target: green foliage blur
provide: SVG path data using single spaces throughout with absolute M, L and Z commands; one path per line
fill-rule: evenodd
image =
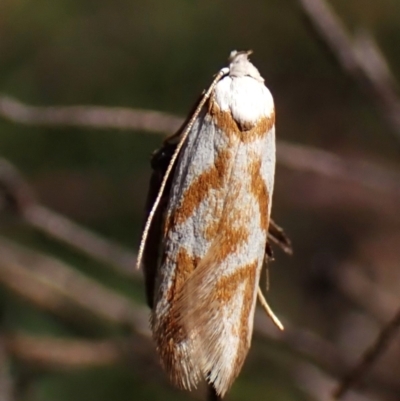
M 159 110 L 184 116 L 201 90 L 208 85 L 213 74 L 224 65 L 232 49 L 253 49 L 252 60 L 263 76 L 276 101 L 278 138 L 321 148 L 345 155 L 362 156 L 391 163 L 399 159 L 394 139 L 370 100 L 342 70 L 310 31 L 295 0 L 202 1 L 172 0 L 0 0 L 0 92 L 33 105 L 106 105 Z M 149 172 L 149 156 L 163 138 L 146 133 L 109 130 L 29 127 L 0 120 L 0 155 L 16 165 L 35 190 L 42 203 L 105 236 L 137 250 Z M 333 336 L 334 323 L 340 314 L 340 301 L 333 301 L 323 283 L 308 282 L 303 276 L 329 254 L 331 263 L 351 254 L 353 241 L 361 231 L 370 229 L 368 211 L 362 208 L 319 206 L 302 202 L 303 191 L 328 188 L 323 179 L 302 184 L 301 177 L 280 167 L 277 171 L 273 216 L 292 238 L 296 254 L 291 259 L 278 251 L 270 270 L 272 284 L 269 297 L 277 313 L 327 336 Z M 80 371 L 49 371 L 15 362 L 11 368 L 16 377 L 27 378 L 28 384 L 18 400 L 28 401 L 185 400 L 188 394 L 173 389 L 149 368 L 103 368 Z M 228 396 L 228 400 L 305 400 L 306 396 L 291 379 L 292 353 L 256 338 L 244 370 Z M 396 0 L 336 0 L 332 3 L 352 33 L 362 26 L 373 34 L 387 58 L 395 75 L 400 76 L 400 2 Z M 132 284 L 82 255 L 14 220 L 2 217 L 2 234 L 63 259 L 78 269 L 137 301 L 144 302 L 143 290 L 139 284 Z M 7 330 L 46 335 L 92 338 L 94 333 L 87 328 L 70 325 L 29 305 L 1 288 L 2 324 Z M 98 338 L 124 337 L 121 329 L 99 327 L 94 336 Z M 315 302 L 314 291 L 324 300 Z

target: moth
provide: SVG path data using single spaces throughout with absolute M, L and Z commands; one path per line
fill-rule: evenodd
M 222 398 L 239 373 L 250 348 L 257 297 L 278 326 L 279 322 L 270 309 L 258 287 L 264 260 L 272 257 L 270 243 L 277 243 L 287 252 L 291 252 L 291 246 L 282 229 L 270 219 L 275 169 L 275 112 L 273 99 L 260 74 L 248 57 L 251 52 L 234 52 L 229 57 L 229 66 L 220 70 L 210 87 L 200 98 L 194 110 L 178 132 L 165 140 L 162 147 L 152 155 L 152 173 L 147 201 L 147 220 L 139 250 L 138 267 L 143 261 L 147 301 L 151 309 L 151 328 L 162 364 L 174 384 L 183 389 L 192 389 L 204 378 Z

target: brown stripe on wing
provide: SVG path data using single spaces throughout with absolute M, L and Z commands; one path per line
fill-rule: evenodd
M 238 286 L 248 278 L 255 276 L 255 271 L 257 267 L 258 262 L 254 260 L 254 262 L 247 264 L 244 266 L 236 268 L 235 272 L 218 280 L 215 287 L 214 294 L 215 298 L 219 300 L 223 304 L 230 301 L 231 299 L 236 293 Z
M 236 253 L 239 249 L 248 239 L 250 234 L 246 224 L 240 224 L 241 220 L 243 220 L 242 213 L 238 208 L 234 209 L 231 204 L 226 204 L 224 210 L 223 215 L 217 225 L 212 223 L 210 226 L 206 227 L 206 233 L 209 237 L 210 241 L 215 240 L 215 243 L 212 248 L 212 252 L 209 254 L 214 258 L 215 262 L 220 263 L 224 261 L 229 255 Z
M 263 117 L 252 125 L 244 126 L 239 126 L 237 121 L 232 116 L 230 111 L 222 111 L 214 99 L 210 99 L 208 112 L 211 116 L 216 126 L 229 135 L 237 136 L 243 143 L 248 143 L 265 136 L 271 130 L 275 123 L 275 111 L 269 117 Z
M 165 234 L 174 226 L 184 223 L 194 212 L 212 189 L 218 189 L 222 187 L 228 175 L 228 170 L 231 159 L 231 152 L 227 150 L 222 150 L 217 156 L 214 165 L 206 170 L 196 178 L 184 194 L 181 203 L 168 220 L 165 225 Z
M 265 231 L 267 231 L 269 226 L 269 215 L 268 210 L 269 198 L 269 194 L 267 189 L 266 184 L 261 174 L 261 163 L 262 163 L 260 159 L 253 159 L 249 164 L 248 168 L 249 174 L 251 178 L 251 191 L 255 197 L 259 207 L 260 219 L 261 228 Z

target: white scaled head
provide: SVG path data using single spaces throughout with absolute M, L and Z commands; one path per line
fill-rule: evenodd
M 258 124 L 261 119 L 266 118 L 272 118 L 274 115 L 274 104 L 272 96 L 257 68 L 250 62 L 249 57 L 252 51 L 233 51 L 230 55 L 227 75 L 222 78 L 215 87 L 213 99 L 220 110 L 225 111 L 229 111 L 232 117 L 239 126 L 248 130 Z
M 264 82 L 264 80 L 255 66 L 250 62 L 248 56 L 253 53 L 251 50 L 247 51 L 237 51 L 235 50 L 230 53 L 229 60 L 230 64 L 228 69 L 230 70 L 229 75 L 233 77 L 249 76 L 261 82 Z

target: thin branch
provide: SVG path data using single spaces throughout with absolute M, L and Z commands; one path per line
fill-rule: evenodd
M 289 321 L 284 321 L 285 331 L 278 331 L 273 325 L 268 323 L 263 314 L 256 313 L 254 328 L 255 335 L 264 339 L 271 340 L 283 345 L 289 348 L 303 358 L 310 360 L 330 374 L 337 378 L 343 377 L 345 373 L 349 371 L 353 365 L 346 354 L 339 350 L 336 345 L 308 330 L 292 325 Z M 399 394 L 400 388 L 398 383 L 392 381 L 383 375 L 376 374 L 369 378 L 368 382 L 363 382 L 366 388 L 374 389 L 383 393 L 393 395 Z
M 115 268 L 122 274 L 132 277 L 138 275 L 134 268 L 136 261 L 136 254 L 128 249 L 85 228 L 65 217 L 43 206 L 38 203 L 33 191 L 17 169 L 10 163 L 6 160 L 0 158 L 0 192 L 3 196 L 0 202 L 3 208 L 9 208 L 27 223 L 27 224 L 51 237 L 63 242 L 79 250 L 93 259 L 111 266 Z
M 298 0 L 306 16 L 311 23 L 318 38 L 322 39 L 343 69 L 350 75 L 364 88 L 370 93 L 372 99 L 381 111 L 384 117 L 391 128 L 398 142 L 400 142 L 400 100 L 395 88 L 397 87 L 396 82 L 383 55 L 379 50 L 371 36 L 364 31 L 354 41 L 349 35 L 345 27 L 333 10 L 324 0 Z
M 131 349 L 132 340 L 127 341 L 105 340 L 80 340 L 49 337 L 36 337 L 24 334 L 19 334 L 15 335 L 7 335 L 2 339 L 9 354 L 25 364 L 30 364 L 36 367 L 55 369 L 77 369 L 90 367 L 111 366 L 122 363 L 130 358 L 132 354 Z
M 103 321 L 129 329 L 135 332 L 148 335 L 148 323 L 147 310 L 135 306 L 132 301 L 89 278 L 57 259 L 26 248 L 0 237 L 0 283 L 18 295 L 40 308 L 75 321 L 77 312 L 85 311 Z
M 366 188 L 400 198 L 400 173 L 396 170 L 391 170 L 374 163 L 363 160 L 347 159 L 339 156 L 327 151 L 303 145 L 294 144 L 284 141 L 279 141 L 277 147 L 277 162 L 281 165 L 294 170 L 299 171 L 311 172 L 328 178 L 356 184 Z
M 400 310 L 398 310 L 392 320 L 383 327 L 376 341 L 365 353 L 358 364 L 344 378 L 334 392 L 334 397 L 338 399 L 343 397 L 347 391 L 359 381 L 382 354 L 386 349 L 391 340 L 392 340 L 399 329 L 400 325 Z
M 33 126 L 61 127 L 66 126 L 100 129 L 111 129 L 134 130 L 168 134 L 168 133 L 175 132 L 183 121 L 182 119 L 162 112 L 137 109 L 111 107 L 91 106 L 72 106 L 44 107 L 27 105 L 15 99 L 5 96 L 0 96 L 0 116 L 5 119 L 14 123 Z
M 397 331 L 400 324 L 399 297 L 378 285 L 373 279 L 368 277 L 359 267 L 352 265 L 344 265 L 339 269 L 340 273 L 337 278 L 337 283 L 341 291 L 365 313 L 376 322 L 383 325 L 377 340 L 374 345 L 369 348 L 356 366 L 347 368 L 349 373 L 345 375 L 337 389 L 335 394 L 339 399 L 352 386 L 361 379 L 369 368 L 383 353 L 389 342 Z
M 332 390 L 335 385 L 335 379 L 316 367 L 306 362 L 302 362 L 297 364 L 293 373 L 298 384 L 311 398 L 320 401 L 332 401 Z M 346 397 L 346 401 L 372 401 L 377 398 L 362 394 L 353 391 Z
M 22 216 L 26 223 L 54 238 L 67 244 L 89 256 L 93 259 L 114 267 L 121 273 L 128 276 L 133 277 L 138 275 L 134 267 L 136 263 L 136 254 L 126 248 L 87 229 L 65 217 L 39 204 L 32 204 L 23 210 Z
M 121 339 L 92 340 L 68 338 L 58 338 L 43 336 L 34 336 L 23 333 L 16 334 L 4 334 L 3 339 L 7 353 L 24 366 L 30 367 L 29 371 L 35 372 L 45 370 L 54 372 L 54 370 L 63 371 L 101 367 L 126 366 L 142 380 L 151 384 L 155 381 L 169 392 L 173 391 L 176 395 L 175 399 L 184 399 L 179 396 L 178 390 L 174 391 L 171 387 L 167 378 L 163 373 L 157 362 L 153 351 L 153 347 L 148 337 L 137 336 Z M 189 394 L 190 399 L 198 400 L 202 399 L 195 391 Z

